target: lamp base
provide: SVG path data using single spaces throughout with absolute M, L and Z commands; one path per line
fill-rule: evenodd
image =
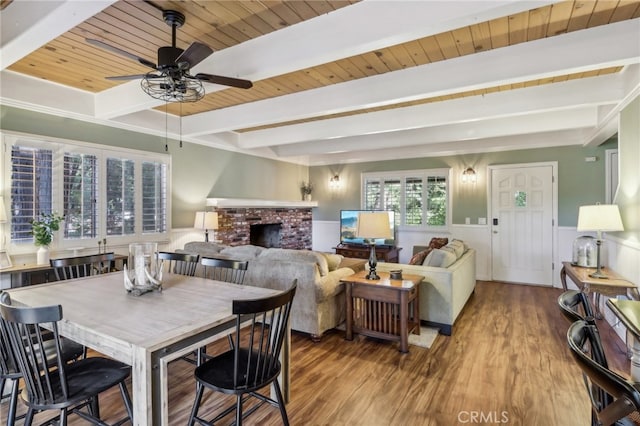
M 591 274 L 589 274 L 589 277 L 601 279 L 605 279 L 609 278 L 609 276 L 605 274 L 598 270 Z
M 365 278 L 369 280 L 379 280 L 380 278 L 376 273 L 376 271 L 375 270 L 371 270 L 370 269 L 369 274 L 367 274 Z
M 377 258 L 375 251 L 375 243 L 372 243 L 371 246 L 370 251 L 369 262 L 369 274 L 367 274 L 366 279 L 371 280 L 378 280 L 381 278 L 376 274 Z

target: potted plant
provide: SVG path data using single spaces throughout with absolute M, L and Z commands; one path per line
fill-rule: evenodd
M 40 213 L 39 217 L 31 221 L 31 234 L 34 238 L 34 244 L 39 247 L 37 254 L 37 264 L 49 264 L 49 246 L 52 241 L 54 232 L 60 230 L 60 224 L 65 218 L 55 213 Z
M 311 201 L 311 194 L 313 190 L 313 184 L 310 182 L 305 182 L 303 181 L 300 188 L 302 196 L 303 201 Z

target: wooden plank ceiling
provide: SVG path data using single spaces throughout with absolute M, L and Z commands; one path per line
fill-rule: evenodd
M 229 89 L 212 93 L 197 103 L 175 103 L 157 108 L 163 111 L 184 116 L 289 94 L 467 55 L 620 21 L 640 17 L 640 0 L 629 1 L 567 1 L 492 20 L 354 56 L 255 82 L 251 90 Z M 159 11 L 147 2 L 125 0 L 118 2 L 15 63 L 9 70 L 95 93 L 108 89 L 123 82 L 105 80 L 109 76 L 147 73 L 149 69 L 131 60 L 87 44 L 84 38 L 95 38 L 154 62 L 157 56 L 156 48 L 171 44 L 171 28 L 165 24 Z M 217 51 L 350 5 L 357 1 L 168 1 L 160 3 L 163 8 L 177 10 L 186 15 L 186 24 L 177 30 L 177 46 L 185 48 L 194 40 L 207 44 Z M 476 95 L 618 72 L 621 68 L 615 67 L 538 80 L 384 106 L 376 109 L 387 109 Z M 241 132 L 295 123 L 370 112 L 375 109 L 368 109 L 246 129 L 236 129 Z
M 208 45 L 215 51 L 221 51 L 298 24 L 320 18 L 356 5 L 359 0 L 160 1 L 153 4 L 147 1 L 120 0 L 68 31 L 54 38 L 9 66 L 8 70 L 98 95 L 126 82 L 106 80 L 108 76 L 143 74 L 151 70 L 132 60 L 89 44 L 84 39 L 89 38 L 97 39 L 152 62 L 157 62 L 157 48 L 171 45 L 171 28 L 164 22 L 159 8 L 176 10 L 186 15 L 186 23 L 177 30 L 177 47 L 185 49 L 195 40 Z M 254 82 L 253 88 L 249 90 L 231 88 L 208 92 L 204 99 L 193 103 L 174 103 L 156 106 L 155 110 L 185 117 L 281 97 L 343 83 L 475 55 L 500 49 L 639 18 L 640 14 L 640 0 L 602 1 L 543 2 L 539 7 L 385 47 L 376 48 L 361 54 L 349 54 L 334 61 L 267 77 Z M 231 131 L 241 134 L 341 117 L 363 115 L 373 112 L 477 96 L 619 73 L 624 67 L 615 65 L 562 74 L 471 90 L 466 89 L 452 90 L 441 96 L 424 96 L 405 101 L 380 102 L 374 107 L 358 107 L 338 112 L 332 111 L 295 119 L 291 118 L 252 125 L 237 124 Z M 0 0 L 5 11 L 12 7 L 12 1 Z M 229 77 L 248 78 L 241 74 Z M 208 69 L 197 69 L 206 74 Z

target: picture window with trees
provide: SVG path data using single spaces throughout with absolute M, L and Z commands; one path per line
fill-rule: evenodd
M 368 210 L 395 210 L 396 226 L 414 229 L 446 229 L 449 222 L 449 179 L 450 169 L 427 169 L 423 170 L 370 173 L 362 173 L 362 208 Z

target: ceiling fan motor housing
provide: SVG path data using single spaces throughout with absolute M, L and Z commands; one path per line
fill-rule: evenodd
M 176 60 L 183 52 L 184 50 L 180 48 L 168 46 L 158 48 L 158 69 L 162 70 L 174 67 L 178 67 Z

